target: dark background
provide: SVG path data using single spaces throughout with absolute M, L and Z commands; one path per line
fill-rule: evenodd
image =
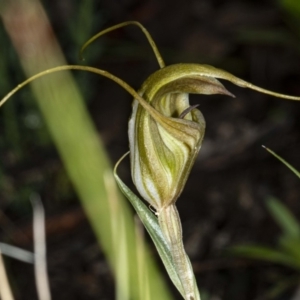
M 268 146 L 300 170 L 299 148 L 300 103 L 278 99 L 240 88 L 224 81 L 226 87 L 236 98 L 220 96 L 191 96 L 191 104 L 198 103 L 208 125 L 202 148 L 183 193 L 177 203 L 182 220 L 186 247 L 193 264 L 199 287 L 205 299 L 265 299 L 270 288 L 280 284 L 282 279 L 296 274 L 288 268 L 224 254 L 227 248 L 238 244 L 257 243 L 274 247 L 280 230 L 266 210 L 265 201 L 271 195 L 281 200 L 299 219 L 300 211 L 300 196 L 299 181 L 290 171 L 263 149 L 261 145 Z M 69 63 L 82 64 L 78 58 L 78 50 L 87 39 L 102 29 L 127 20 L 138 20 L 150 31 L 167 64 L 186 62 L 210 64 L 228 71 L 259 86 L 287 94 L 300 95 L 300 42 L 300 17 L 295 10 L 290 11 L 279 1 L 211 1 L 207 0 L 189 1 L 124 1 L 88 1 L 43 1 L 49 17 Z M 27 199 L 32 192 L 38 192 L 42 197 L 47 216 L 47 233 L 50 281 L 54 299 L 113 299 L 114 291 L 113 277 L 90 228 L 28 89 L 21 92 L 0 111 L 0 239 L 27 249 L 32 249 L 31 226 L 31 207 Z M 139 29 L 132 26 L 114 32 L 100 39 L 88 48 L 85 54 L 85 63 L 110 71 L 136 88 L 159 67 L 151 50 Z M 113 163 L 128 149 L 127 124 L 131 108 L 131 97 L 109 80 L 82 73 L 75 74 L 97 128 Z M 24 79 L 16 55 L 1 25 L 1 96 Z M 8 259 L 9 271 L 14 279 L 13 286 L 17 293 L 17 299 L 35 299 L 35 292 L 32 266 Z M 296 288 L 292 288 L 276 299 L 292 299 Z M 122 167 L 122 177 L 130 181 L 129 169 Z M 180 299 L 178 294 L 174 291 L 175 299 Z

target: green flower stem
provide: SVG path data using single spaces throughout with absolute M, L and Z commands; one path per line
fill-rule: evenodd
M 168 206 L 160 211 L 158 215 L 158 220 L 162 231 L 166 239 L 169 244 L 170 250 L 172 257 L 174 266 L 180 279 L 184 292 L 186 300 L 196 300 L 200 299 L 199 291 L 195 283 L 194 275 L 192 267 L 189 259 L 184 249 L 182 238 L 182 228 L 180 219 L 178 211 L 174 204 Z

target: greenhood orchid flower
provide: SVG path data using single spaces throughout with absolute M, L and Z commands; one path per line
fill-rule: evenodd
M 183 189 L 189 173 L 201 146 L 205 130 L 205 121 L 201 111 L 189 105 L 189 93 L 206 94 L 220 94 L 231 95 L 218 80 L 197 74 L 202 66 L 187 64 L 178 64 L 163 68 L 151 75 L 144 83 L 139 91 L 144 100 L 152 106 L 159 114 L 154 115 L 139 104 L 139 100 L 134 100 L 132 116 L 129 122 L 129 135 L 131 166 L 132 178 L 141 196 L 153 206 L 158 212 L 176 201 Z M 194 70 L 192 74 L 190 69 Z

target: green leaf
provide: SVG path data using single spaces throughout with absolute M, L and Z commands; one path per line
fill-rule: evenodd
M 288 12 L 295 17 L 299 18 L 300 14 L 300 4 L 299 0 L 279 0 L 279 4 Z
M 249 245 L 247 246 L 236 246 L 229 249 L 230 252 L 236 255 L 237 255 L 254 259 L 257 259 L 267 261 L 284 265 L 291 267 L 298 270 L 300 269 L 300 261 L 285 253 L 278 250 L 275 250 L 271 248 L 261 246 Z
M 168 244 L 166 242 L 162 232 L 159 226 L 157 219 L 154 214 L 150 211 L 140 198 L 135 195 L 125 184 L 119 177 L 116 172 L 117 164 L 114 171 L 114 175 L 118 185 L 121 190 L 131 203 L 153 241 L 160 256 L 171 280 L 183 297 L 184 295 L 182 286 L 172 261 L 172 257 L 169 248 Z
M 283 236 L 279 241 L 279 244 L 282 249 L 288 254 L 291 256 L 292 256 L 297 260 L 299 261 L 299 265 L 300 263 L 300 250 L 299 252 L 300 246 L 300 239 L 299 237 L 297 238 L 287 236 Z
M 284 164 L 299 178 L 300 178 L 300 172 L 297 170 L 286 161 L 278 155 L 275 152 L 268 148 L 264 146 L 261 146 L 264 148 L 270 153 Z
M 284 205 L 274 197 L 271 197 L 267 199 L 267 206 L 272 216 L 281 228 L 284 234 L 285 235 L 289 237 L 295 238 L 299 238 L 300 236 L 300 226 L 298 222 L 285 205 Z
M 286 276 L 283 277 L 283 279 L 279 279 L 277 280 L 275 285 L 266 293 L 266 297 L 262 297 L 265 299 L 281 299 L 280 296 L 286 291 L 292 287 L 298 285 L 300 279 L 298 273 L 297 275 L 292 277 L 290 276 L 286 278 Z

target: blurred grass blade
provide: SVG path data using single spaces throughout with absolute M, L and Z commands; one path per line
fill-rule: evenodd
M 181 283 L 172 262 L 172 257 L 169 248 L 168 244 L 166 242 L 162 232 L 159 226 L 157 218 L 155 216 L 148 208 L 139 197 L 136 196 L 125 184 L 118 176 L 116 170 L 120 161 L 125 157 L 123 156 L 117 164 L 114 171 L 114 175 L 119 187 L 124 194 L 130 202 L 134 208 L 141 220 L 153 241 L 159 254 L 168 273 L 172 281 L 180 293 L 184 295 Z
M 145 261 L 144 253 L 145 253 L 145 245 L 144 231 L 144 227 L 137 214 L 134 218 L 136 227 L 136 234 L 137 242 L 139 245 L 137 253 L 137 255 L 139 270 L 140 282 L 142 283 L 140 287 L 140 295 L 144 294 L 142 289 L 143 289 L 147 291 L 149 288 L 149 279 L 147 275 L 148 274 L 143 274 L 143 272 Z M 150 299 L 149 298 L 149 293 L 147 292 L 145 293 L 146 297 L 144 300 L 152 300 Z
M 269 197 L 266 203 L 269 211 L 277 223 L 281 228 L 284 234 L 285 235 L 292 238 L 300 238 L 300 227 L 298 222 L 296 219 L 287 208 L 287 207 L 280 202 L 280 201 L 273 197 Z
M 5 300 L 14 300 L 8 280 L 2 256 L 1 249 L 0 250 L 0 299 Z
M 279 244 L 282 249 L 287 253 L 296 259 L 300 262 L 300 237 L 296 238 L 285 236 L 283 236 L 283 237 L 279 239 Z
M 266 247 L 260 246 L 255 246 L 250 245 L 246 246 L 238 246 L 232 247 L 228 250 L 233 254 L 245 257 L 267 261 L 280 264 L 285 265 L 298 270 L 300 269 L 300 261 L 283 252 Z
M 264 297 L 260 299 L 283 299 L 282 295 L 286 290 L 288 293 L 288 290 L 297 286 L 299 286 L 299 276 L 298 274 L 295 276 L 289 276 L 286 278 L 285 274 L 284 277 L 281 279 L 279 279 L 277 280 L 275 285 L 271 288 L 269 290 Z M 292 295 L 291 300 L 297 300 L 300 298 L 298 297 L 293 296 Z
M 51 300 L 51 296 L 47 268 L 46 247 L 45 224 L 45 214 L 43 206 L 41 201 L 38 195 L 33 195 L 31 198 L 33 209 L 33 226 L 34 248 L 34 261 L 35 277 L 37 292 L 39 300 Z
M 77 86 L 69 72 L 49 74 L 46 78 L 41 78 L 30 84 L 49 130 L 68 174 L 83 206 L 102 249 L 107 258 L 114 273 L 124 272 L 123 276 L 117 276 L 117 280 L 124 280 L 125 284 L 118 282 L 117 286 L 126 290 L 120 292 L 126 294 L 130 293 L 130 299 L 137 300 L 147 298 L 139 296 L 139 289 L 137 257 L 137 244 L 133 219 L 131 212 L 125 200 L 116 191 L 116 196 L 111 196 L 111 192 L 106 189 L 105 178 L 109 173 L 112 177 L 112 169 L 97 132 L 88 112 Z M 26 75 L 29 77 L 37 73 L 66 63 L 43 8 L 38 0 L 26 1 L 12 0 L 6 2 L 5 6 L 1 12 L 4 26 L 15 47 Z M 150 255 L 146 251 L 145 256 L 145 268 L 143 272 L 149 277 L 149 298 L 170 300 L 170 294 L 163 279 Z M 119 265 L 124 266 L 127 262 L 129 266 L 119 271 Z M 123 242 L 124 250 L 120 246 L 119 241 Z M 120 264 L 120 259 L 126 260 Z M 122 239 L 126 240 L 125 244 Z
M 275 157 L 288 167 L 296 176 L 300 178 L 300 172 L 297 170 L 286 161 L 278 155 L 273 151 L 270 149 L 264 146 L 261 146 L 264 148 Z
M 10 257 L 21 261 L 27 263 L 34 263 L 34 254 L 31 252 L 5 243 L 1 243 L 0 241 L 0 250 L 2 253 L 3 254 Z
M 118 267 L 115 272 L 116 280 L 116 300 L 130 300 L 130 281 L 127 275 L 129 272 L 129 264 L 127 259 L 128 251 L 129 246 L 125 228 L 126 228 L 126 223 L 122 214 L 120 214 L 118 221 L 113 217 L 111 221 L 112 233 L 113 234 L 112 238 L 114 245 L 114 256 Z M 115 185 L 114 178 L 110 172 L 105 172 L 103 175 L 104 181 L 108 195 L 109 203 L 111 211 L 116 213 L 118 209 L 118 195 L 117 186 Z M 141 293 L 137 296 L 141 297 Z
M 300 14 L 300 1 L 298 0 L 278 0 L 279 4 L 289 13 L 295 17 L 299 18 Z

